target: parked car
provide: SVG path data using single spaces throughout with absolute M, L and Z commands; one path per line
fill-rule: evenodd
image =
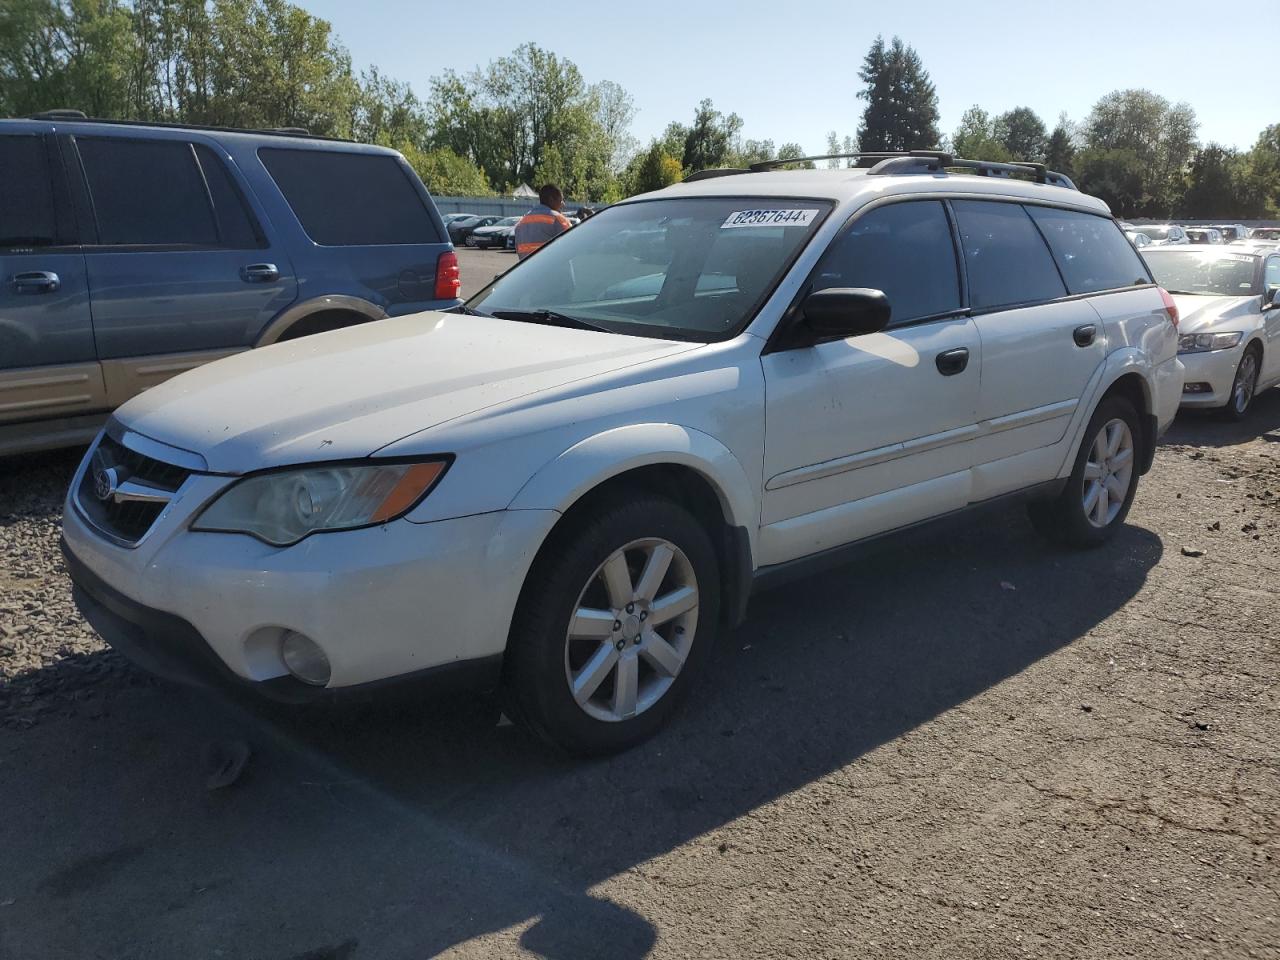
M 442 219 L 446 226 L 456 221 L 475 217 L 478 215 L 462 212 L 455 212 L 442 215 Z
M 1184 230 L 1191 245 L 1220 245 L 1225 242 L 1220 231 L 1214 228 L 1194 227 L 1188 227 Z
M 425 309 L 447 309 L 460 302 L 457 261 L 431 197 L 403 158 L 393 150 L 290 133 L 117 123 L 62 112 L 0 123 L 0 455 L 89 442 L 112 408 L 177 373 L 248 348 Z
M 514 216 L 501 219 L 493 224 L 473 230 L 466 242 L 468 246 L 483 248 L 514 246 L 514 228 L 521 218 Z
M 1153 244 L 1151 238 L 1144 233 L 1139 232 L 1135 230 L 1125 230 L 1125 237 L 1137 248 L 1141 248 Z
M 1163 224 L 1161 225 L 1132 225 L 1130 230 L 1146 235 L 1153 246 L 1186 245 L 1191 243 L 1182 226 L 1175 224 Z
M 475 216 L 453 221 L 448 226 L 448 231 L 452 242 L 457 246 L 476 246 L 469 240 L 474 230 L 495 224 L 502 218 L 495 216 Z
M 1249 239 L 1253 240 L 1280 241 L 1280 228 L 1268 227 L 1261 227 L 1250 230 Z
M 1217 224 L 1212 227 L 1218 230 L 1222 235 L 1224 243 L 1231 243 L 1249 238 L 1249 229 L 1241 224 Z
M 625 748 L 661 728 L 707 664 L 716 632 L 741 620 L 753 587 L 830 562 L 865 540 L 1006 495 L 1028 499 L 1035 528 L 1070 545 L 1099 545 L 1118 531 L 1182 393 L 1175 309 L 1101 203 L 1053 172 L 1016 170 L 1044 181 L 946 174 L 935 157 L 901 155 L 862 169 L 738 173 L 698 179 L 612 205 L 503 274 L 455 313 L 408 317 L 233 357 L 151 390 L 120 409 L 80 466 L 69 492 L 63 535 L 80 610 L 113 646 L 172 675 L 302 700 L 435 671 L 501 685 L 508 715 L 559 746 L 584 754 Z
M 1251 250 L 1232 245 L 1220 249 L 1146 250 L 1143 255 L 1157 281 L 1171 292 L 1180 312 L 1179 354 L 1186 370 L 1181 406 L 1192 408 L 1215 408 L 1234 419 L 1243 419 L 1258 391 L 1280 383 L 1280 284 L 1280 252 L 1272 250 Z

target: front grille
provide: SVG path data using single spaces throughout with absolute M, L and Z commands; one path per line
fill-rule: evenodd
M 129 544 L 137 543 L 147 532 L 167 505 L 167 499 L 163 502 L 142 501 L 109 497 L 104 500 L 99 497 L 97 487 L 99 468 L 115 468 L 117 478 L 144 485 L 158 493 L 175 493 L 192 471 L 144 455 L 121 444 L 109 436 L 104 435 L 95 451 L 77 492 L 77 503 L 89 521 L 109 536 Z

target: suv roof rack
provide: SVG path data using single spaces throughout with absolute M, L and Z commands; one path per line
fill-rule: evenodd
M 948 169 L 973 171 L 982 176 L 1030 176 L 1034 182 L 1074 190 L 1078 189 L 1070 178 L 1064 174 L 1049 170 L 1043 163 L 1024 161 L 988 161 L 960 158 L 944 151 L 916 150 L 912 151 L 844 153 L 800 157 L 781 158 L 754 162 L 747 169 L 735 168 L 714 168 L 695 172 L 684 179 L 685 183 L 744 173 L 771 171 L 790 164 L 836 159 L 873 160 L 878 161 L 867 170 L 868 175 L 896 175 L 918 173 L 945 173 Z
M 355 142 L 342 138 L 313 134 L 307 128 L 291 126 L 259 129 L 160 121 L 144 121 L 90 117 L 80 110 L 59 108 L 29 115 L 26 119 L 50 121 L 68 121 L 109 125 L 237 133 L 299 137 L 339 142 Z

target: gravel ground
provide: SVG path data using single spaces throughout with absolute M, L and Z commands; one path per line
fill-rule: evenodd
M 576 765 L 545 754 L 511 727 L 485 725 L 459 701 L 296 713 L 232 705 L 144 678 L 98 642 L 74 611 L 56 547 L 61 498 L 77 456 L 58 453 L 0 465 L 0 958 L 231 956 L 272 958 L 451 957 L 1280 957 L 1280 391 L 1270 391 L 1244 426 L 1188 417 L 1165 439 L 1123 534 L 1095 553 L 1064 553 L 1040 543 L 1017 511 L 986 511 L 887 547 L 861 562 L 753 599 L 750 621 L 719 645 L 707 679 L 672 728 L 647 745 L 612 760 Z M 254 749 L 246 776 L 229 789 L 208 791 L 209 744 L 240 741 Z

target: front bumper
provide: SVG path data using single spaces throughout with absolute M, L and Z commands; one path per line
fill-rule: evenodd
M 496 662 L 503 652 L 515 604 L 533 556 L 558 515 L 553 511 L 504 511 L 419 525 L 402 520 L 367 529 L 315 535 L 289 548 L 273 548 L 245 535 L 190 532 L 189 518 L 207 498 L 178 497 L 137 547 L 118 546 L 99 535 L 70 502 L 64 516 L 64 548 L 82 612 L 104 639 L 150 671 L 179 680 L 254 685 L 270 697 L 301 686 L 285 669 L 278 647 L 285 630 L 303 633 L 323 648 L 332 668 L 330 683 L 308 695 L 414 675 L 467 662 Z
M 1178 355 L 1185 369 L 1185 384 L 1208 384 L 1210 390 L 1192 393 L 1183 392 L 1180 405 L 1185 408 L 1218 408 L 1227 404 L 1245 345 L 1243 341 L 1234 348 L 1198 353 L 1186 353 Z

